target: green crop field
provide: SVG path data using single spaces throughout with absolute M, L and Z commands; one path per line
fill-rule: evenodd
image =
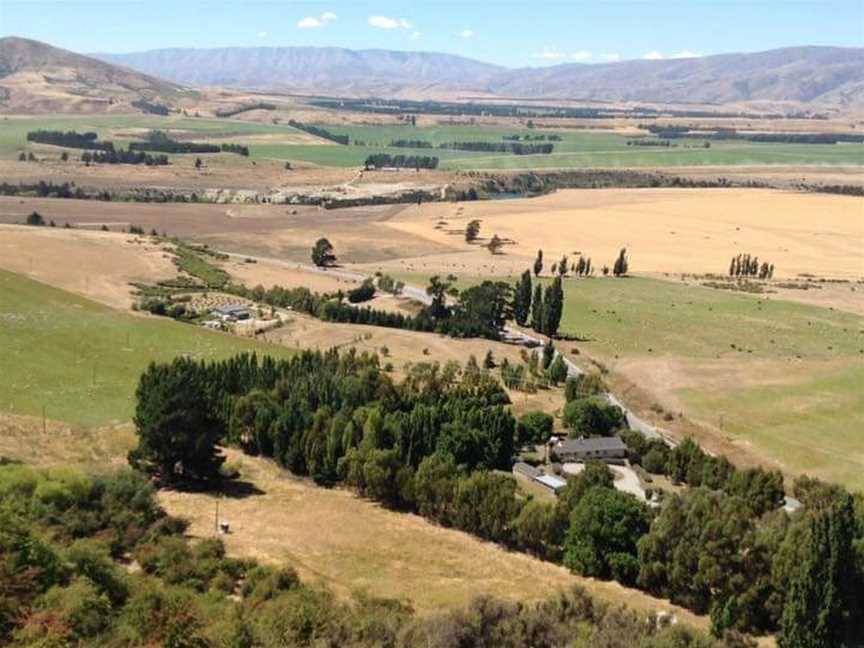
M 134 409 L 133 397 L 139 375 L 151 361 L 167 361 L 179 355 L 202 359 L 224 358 L 244 351 L 285 355 L 291 352 L 282 347 L 261 344 L 249 339 L 207 331 L 201 328 L 164 319 L 127 314 L 9 272 L 0 271 L 0 411 L 41 416 L 43 405 L 49 418 L 82 425 L 96 425 L 128 420 Z
M 628 137 L 612 133 L 598 133 L 475 126 L 443 126 L 416 128 L 405 126 L 321 126 L 334 133 L 350 135 L 352 142 L 362 142 L 364 146 L 354 148 L 378 152 L 430 155 L 438 156 L 444 168 L 468 170 L 475 169 L 521 169 L 598 167 L 784 164 L 788 165 L 811 164 L 864 165 L 864 145 L 839 144 L 830 145 L 756 143 L 741 141 L 711 141 L 711 148 L 702 148 L 702 140 L 681 140 L 673 142 L 673 147 L 636 147 L 627 145 Z M 388 147 L 393 140 L 424 140 L 436 145 L 457 141 L 503 142 L 504 135 L 557 134 L 563 141 L 553 142 L 555 149 L 550 155 L 516 155 L 501 153 L 452 151 L 445 149 L 417 149 Z M 347 157 L 362 157 L 345 151 Z
M 95 131 L 104 139 L 112 139 L 121 146 L 126 146 L 132 137 L 114 134 L 125 129 L 174 129 L 191 132 L 202 142 L 253 135 L 272 135 L 272 141 L 249 143 L 251 158 L 297 161 L 336 167 L 358 167 L 372 153 L 433 155 L 438 157 L 442 168 L 455 170 L 540 169 L 594 167 L 634 167 L 724 165 L 864 165 L 864 145 L 852 144 L 823 145 L 760 143 L 740 141 L 712 141 L 710 149 L 702 148 L 702 140 L 677 140 L 671 148 L 627 146 L 628 137 L 616 134 L 565 130 L 561 131 L 464 125 L 442 125 L 433 127 L 316 125 L 336 134 L 348 134 L 353 144 L 344 146 L 322 141 L 319 145 L 291 142 L 301 133 L 285 124 L 262 124 L 229 119 L 195 118 L 177 116 L 113 115 L 76 116 L 48 115 L 29 118 L 16 117 L 4 118 L 0 126 L 0 158 L 10 159 L 26 148 L 26 131 L 38 129 Z M 550 155 L 519 155 L 439 149 L 390 147 L 391 141 L 400 139 L 429 141 L 434 145 L 457 141 L 503 142 L 503 135 L 537 135 L 542 133 L 559 135 L 562 139 Z
M 123 147 L 135 138 L 115 135 L 116 131 L 128 129 L 186 130 L 196 135 L 196 142 L 217 141 L 222 138 L 249 135 L 277 135 L 296 136 L 299 132 L 288 125 L 264 124 L 225 119 L 214 119 L 173 116 L 166 117 L 139 115 L 42 115 L 33 117 L 5 117 L 0 122 L 0 158 L 11 159 L 27 146 L 26 133 L 38 129 L 86 132 L 95 131 L 101 139 L 111 140 Z M 256 152 L 250 151 L 254 158 Z
M 807 473 L 864 490 L 864 317 L 798 303 L 647 278 L 565 280 L 565 305 L 560 332 L 578 336 L 582 341 L 558 344 L 565 351 L 574 346 L 613 369 L 653 381 L 642 385 L 647 391 L 670 397 L 689 418 L 716 429 L 722 424 L 722 434 L 751 443 L 757 452 L 781 462 L 793 473 Z M 392 275 L 412 285 L 424 286 L 426 275 L 396 273 Z M 458 284 L 463 287 L 477 283 L 480 279 L 463 277 Z

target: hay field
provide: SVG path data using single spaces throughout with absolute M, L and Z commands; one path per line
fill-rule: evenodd
M 25 275 L 40 282 L 66 290 L 116 308 L 130 308 L 133 302 L 131 282 L 154 282 L 174 277 L 178 271 L 160 245 L 153 243 L 148 237 L 138 237 L 120 233 L 61 228 L 0 225 L 0 269 Z
M 631 273 L 728 273 L 730 260 L 736 253 L 750 253 L 775 265 L 775 277 L 793 277 L 800 273 L 847 278 L 864 278 L 864 201 L 854 197 L 748 189 L 608 189 L 599 190 L 566 190 L 533 199 L 443 203 L 407 207 L 386 225 L 403 233 L 427 237 L 436 243 L 459 247 L 459 253 L 439 257 L 407 258 L 381 267 L 397 267 L 403 270 L 442 272 L 449 268 L 467 274 L 519 274 L 532 263 L 538 249 L 543 249 L 547 269 L 566 253 L 572 262 L 580 254 L 590 257 L 598 272 L 604 264 L 611 266 L 621 247 L 629 249 Z M 493 256 L 479 245 L 466 245 L 462 235 L 465 225 L 474 218 L 481 221 L 480 237 L 485 239 L 495 234 L 516 243 L 504 247 L 503 254 Z
M 260 256 L 308 264 L 312 246 L 319 237 L 326 236 L 334 244 L 340 263 L 364 263 L 446 252 L 459 248 L 449 243 L 440 243 L 426 237 L 398 231 L 386 225 L 403 206 L 377 206 L 332 210 L 310 207 L 265 204 L 147 203 L 126 203 L 79 200 L 0 197 L 0 223 L 22 223 L 33 210 L 58 223 L 68 222 L 77 227 L 97 229 L 103 224 L 114 230 L 136 224 L 148 231 L 152 229 L 187 240 L 209 244 L 218 249 L 243 255 Z
M 708 618 L 696 616 L 669 603 L 614 583 L 582 578 L 568 572 L 565 568 L 487 543 L 461 532 L 436 526 L 418 516 L 392 512 L 342 489 L 325 489 L 292 477 L 269 461 L 228 450 L 229 462 L 240 466 L 241 479 L 249 481 L 264 493 L 240 498 L 220 497 L 220 517 L 231 524 L 232 533 L 222 537 L 231 556 L 249 556 L 268 563 L 286 562 L 297 568 L 304 579 L 322 582 L 340 595 L 363 589 L 375 595 L 409 600 L 421 614 L 467 604 L 476 594 L 487 593 L 514 600 L 539 600 L 558 589 L 581 583 L 596 597 L 645 612 L 660 609 L 674 611 L 680 621 L 705 629 Z M 191 519 L 190 533 L 201 538 L 212 535 L 216 501 L 212 495 L 162 491 L 159 500 L 170 513 Z
M 48 418 L 88 426 L 128 421 L 134 410 L 133 395 L 140 374 L 151 361 L 164 362 L 182 354 L 201 359 L 224 358 L 245 351 L 286 355 L 292 353 L 284 347 L 262 344 L 244 338 L 208 331 L 162 318 L 139 316 L 124 313 L 4 270 L 0 270 L 0 376 L 0 411 L 22 415 L 41 416 L 43 405 Z

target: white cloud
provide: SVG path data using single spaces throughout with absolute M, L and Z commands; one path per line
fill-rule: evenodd
M 682 50 L 670 56 L 670 58 L 676 59 L 681 58 L 698 58 L 704 56 L 700 53 L 695 52 L 688 50 Z
M 307 16 L 298 21 L 297 27 L 303 29 L 311 29 L 324 27 L 329 23 L 334 21 L 338 18 L 335 13 L 328 11 L 316 16 Z
M 621 57 L 618 53 L 611 52 L 607 53 L 601 54 L 599 58 L 604 61 L 609 62 L 615 62 L 620 61 Z
M 407 20 L 403 18 L 397 18 L 385 16 L 370 16 L 368 19 L 368 24 L 373 27 L 390 30 L 399 28 L 404 29 L 412 29 L 411 23 Z
M 421 39 L 422 35 L 420 31 L 413 31 L 411 35 L 411 39 L 416 41 Z
M 268 37 L 269 37 L 269 32 L 265 31 L 260 31 L 255 35 L 260 39 L 264 39 Z
M 590 60 L 593 56 L 591 52 L 586 50 L 580 50 L 571 54 L 570 58 L 578 62 L 584 62 Z
M 555 49 L 547 46 L 540 51 L 532 55 L 533 58 L 552 61 L 553 60 L 559 60 L 564 59 L 566 55 L 560 52 Z
M 469 29 L 464 29 L 458 33 L 459 36 L 464 39 L 468 39 L 473 38 L 474 34 L 473 30 Z
M 651 60 L 659 60 L 665 58 L 663 54 L 658 51 L 654 50 L 643 55 L 642 59 Z

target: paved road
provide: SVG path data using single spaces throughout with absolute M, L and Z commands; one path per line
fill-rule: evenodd
M 626 407 L 617 396 L 611 393 L 606 393 L 605 397 L 612 404 L 621 408 L 625 415 L 629 427 L 639 432 L 648 439 L 659 439 L 671 444 L 669 436 L 639 417 Z M 516 341 L 520 340 L 529 345 L 534 345 L 534 352 L 540 354 L 545 341 L 509 327 L 505 327 L 504 332 L 507 337 Z M 568 378 L 574 378 L 584 373 L 575 363 L 556 349 L 556 356 L 561 356 L 568 368 Z

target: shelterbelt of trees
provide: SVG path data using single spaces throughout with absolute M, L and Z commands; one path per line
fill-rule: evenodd
M 165 484 L 213 484 L 221 477 L 218 444 L 234 444 L 247 452 L 271 457 L 296 474 L 309 476 L 323 485 L 342 484 L 391 508 L 416 512 L 434 521 L 565 565 L 584 575 L 616 580 L 669 598 L 700 613 L 710 613 L 714 636 L 730 638 L 742 632 L 777 632 L 781 648 L 853 646 L 864 619 L 864 501 L 840 488 L 803 478 L 793 488 L 805 507 L 790 517 L 782 508 L 783 476 L 758 469 L 738 470 L 722 458 L 709 458 L 690 441 L 673 449 L 641 448 L 646 461 L 692 486 L 667 498 L 658 512 L 613 486 L 613 473 L 602 463 L 590 463 L 581 475 L 571 479 L 556 502 L 521 498 L 514 478 L 496 471 L 510 469 L 516 449 L 539 417 L 517 423 L 508 408 L 509 398 L 496 379 L 472 362 L 463 369 L 418 364 L 398 385 L 379 367 L 377 355 L 333 352 L 305 352 L 286 361 L 247 355 L 216 363 L 199 363 L 186 359 L 149 367 L 140 380 L 135 418 L 140 444 L 129 455 L 131 465 Z M 579 405 L 585 396 L 578 383 L 567 387 L 567 418 L 576 435 L 598 432 L 579 425 L 590 408 Z
M 679 626 L 659 630 L 634 613 L 594 601 L 579 587 L 535 604 L 508 603 L 485 595 L 464 608 L 419 619 L 407 603 L 360 594 L 345 602 L 325 589 L 303 583 L 290 566 L 274 567 L 228 556 L 220 539 L 210 538 L 191 544 L 184 535 L 185 521 L 167 516 L 155 499 L 153 486 L 139 473 L 128 470 L 90 477 L 70 470 L 43 471 L 0 460 L 0 644 L 17 647 L 116 646 L 163 646 L 173 648 L 282 648 L 286 646 L 332 648 L 460 648 L 464 646 L 507 648 L 571 646 L 575 648 L 745 648 L 749 644 L 733 636 L 719 641 Z M 128 569 L 130 557 L 142 568 L 138 572 Z
M 468 151 L 512 153 L 516 155 L 549 154 L 554 150 L 554 143 L 533 144 L 507 140 L 503 142 L 472 141 L 438 143 L 437 148 Z M 389 145 L 393 147 L 414 148 L 436 148 L 431 142 L 421 140 L 411 140 L 399 139 L 391 141 Z M 518 135 L 512 137 L 519 139 Z
M 511 299 L 512 287 L 505 282 L 487 280 L 477 286 L 455 293 L 452 279 L 435 276 L 431 280 L 426 292 L 432 297 L 432 303 L 414 316 L 366 307 L 358 307 L 344 302 L 341 294 L 334 295 L 314 293 L 305 287 L 287 288 L 276 286 L 269 289 L 262 287 L 228 286 L 226 290 L 242 297 L 276 307 L 290 307 L 294 310 L 311 315 L 325 321 L 371 325 L 417 331 L 436 332 L 459 338 L 478 337 L 495 340 L 500 339 L 503 326 L 511 316 Z M 456 297 L 455 305 L 448 305 L 447 297 Z
M 233 152 L 248 157 L 249 153 L 248 147 L 237 144 L 229 144 L 223 143 L 219 145 L 214 144 L 176 141 L 163 131 L 155 130 L 149 133 L 145 141 L 129 143 L 129 150 L 146 151 L 154 151 L 173 154 L 204 153 Z
M 80 133 L 73 131 L 59 131 L 39 130 L 28 132 L 26 139 L 30 142 L 41 143 L 70 148 L 113 150 L 114 146 L 112 142 L 103 142 L 97 141 L 98 135 L 96 132 L 90 132 Z
M 439 158 L 434 156 L 412 155 L 393 155 L 386 153 L 376 153 L 368 156 L 364 162 L 365 169 L 389 167 L 400 168 L 433 169 L 437 168 L 439 162 Z

